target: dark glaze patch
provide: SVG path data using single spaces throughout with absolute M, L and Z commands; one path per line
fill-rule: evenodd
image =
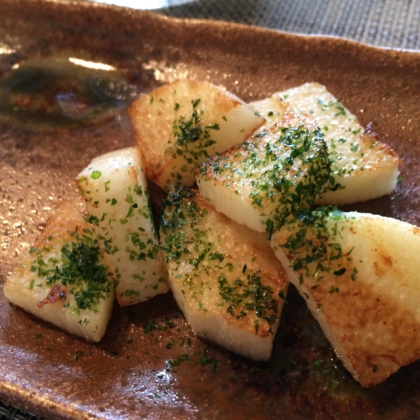
M 0 118 L 19 124 L 23 124 L 38 128 L 74 128 L 91 124 L 98 124 L 102 121 L 114 115 L 118 109 L 124 107 L 138 96 L 137 89 L 125 82 L 122 75 L 103 63 L 97 63 L 70 57 L 65 58 L 53 57 L 44 59 L 31 59 L 19 64 L 15 64 L 13 68 L 0 77 Z M 111 71 L 102 70 L 107 67 Z

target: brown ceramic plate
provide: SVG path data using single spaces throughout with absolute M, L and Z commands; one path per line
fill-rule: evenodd
M 380 386 L 366 390 L 353 381 L 336 360 L 331 349 L 295 291 L 290 293 L 271 360 L 266 364 L 253 363 L 194 337 L 169 293 L 142 305 L 122 309 L 116 306 L 106 336 L 100 344 L 90 344 L 56 329 L 9 305 L 3 295 L 2 286 L 8 273 L 16 266 L 19 252 L 33 242 L 57 202 L 64 198 L 78 199 L 73 178 L 95 155 L 134 143 L 125 105 L 131 94 L 183 77 L 210 81 L 224 86 L 246 100 L 262 98 L 276 91 L 309 81 L 317 81 L 324 84 L 367 124 L 372 121 L 374 129 L 402 156 L 402 182 L 392 195 L 357 206 L 361 210 L 391 216 L 420 225 L 420 181 L 418 176 L 420 117 L 420 54 L 376 49 L 335 38 L 305 37 L 224 23 L 173 20 L 149 13 L 73 2 L 68 4 L 47 1 L 1 0 L 0 5 L 0 349 L 0 399 L 50 418 L 173 418 L 198 419 L 343 418 L 420 419 L 420 363 L 402 369 Z M 117 70 L 96 74 L 96 70 L 82 70 L 93 63 L 103 63 Z

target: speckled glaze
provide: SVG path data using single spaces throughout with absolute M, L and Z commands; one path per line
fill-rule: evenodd
M 340 415 L 340 419 L 420 419 L 420 364 L 416 363 L 401 370 L 383 384 L 368 390 L 362 389 L 342 368 L 301 300 L 293 289 L 288 298 L 272 358 L 268 364 L 256 364 L 236 356 L 194 336 L 169 293 L 147 303 L 126 308 L 115 306 L 112 320 L 105 337 L 100 344 L 89 344 L 37 320 L 17 308 L 11 308 L 3 295 L 3 284 L 9 272 L 16 266 L 18 253 L 34 241 L 57 202 L 65 198 L 78 200 L 74 178 L 95 155 L 134 144 L 133 132 L 125 108 L 120 108 L 116 114 L 96 124 L 73 128 L 28 126 L 25 122 L 10 118 L 0 118 L 0 399 L 52 419 L 129 419 L 138 418 L 161 419 L 307 419 L 330 419 Z M 254 100 L 310 80 L 323 84 L 366 124 L 372 121 L 374 130 L 401 155 L 402 182 L 392 195 L 352 207 L 356 209 L 395 217 L 420 226 L 420 179 L 418 175 L 420 118 L 420 53 L 381 50 L 334 38 L 306 37 L 224 23 L 175 20 L 149 13 L 76 2 L 60 2 L 25 0 L 1 0 L 0 5 L 0 79 L 19 64 L 34 58 L 73 57 L 114 66 L 127 83 L 145 91 L 174 79 L 186 77 L 221 84 L 245 100 Z

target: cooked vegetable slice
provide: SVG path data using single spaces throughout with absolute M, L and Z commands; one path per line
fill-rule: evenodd
M 63 329 L 92 341 L 100 341 L 104 334 L 111 315 L 114 298 L 113 282 L 109 279 L 93 229 L 92 225 L 86 222 L 77 207 L 69 204 L 63 204 L 49 220 L 43 232 L 33 247 L 22 255 L 19 266 L 8 278 L 4 286 L 5 296 L 12 302 L 27 311 Z
M 317 199 L 317 204 L 327 204 L 338 205 L 359 202 L 389 194 L 393 191 L 397 183 L 399 159 L 397 155 L 390 147 L 378 139 L 378 135 L 367 128 L 363 128 L 352 113 L 323 86 L 317 83 L 307 83 L 300 86 L 281 92 L 276 93 L 267 99 L 251 104 L 257 111 L 261 110 L 265 116 L 268 108 L 276 109 L 275 101 L 291 106 L 296 112 L 301 112 L 314 118 L 325 138 L 332 161 L 332 174 L 336 180 L 343 188 L 333 191 L 329 191 Z M 278 113 L 277 121 L 281 121 L 281 112 L 276 111 L 271 117 L 275 120 Z
M 199 167 L 197 173 L 197 184 L 202 195 L 218 210 L 237 222 L 243 224 L 256 231 L 270 233 L 275 225 L 281 225 L 295 207 L 311 207 L 317 196 L 328 188 L 334 188 L 334 182 L 330 175 L 331 164 L 323 136 L 312 121 L 288 110 L 284 115 L 281 123 L 254 135 L 250 140 L 230 149 L 224 153 L 213 157 Z
M 95 224 L 100 244 L 104 254 L 104 261 L 116 280 L 116 294 L 118 302 L 122 305 L 129 305 L 148 300 L 157 294 L 167 292 L 169 289 L 162 257 L 158 247 L 158 242 L 149 205 L 149 198 L 146 181 L 140 157 L 135 148 L 127 148 L 105 154 L 94 159 L 78 176 L 77 181 L 79 189 L 87 204 L 87 210 L 90 216 L 90 220 Z
M 371 387 L 382 382 L 401 367 L 420 359 L 420 274 L 418 251 L 420 247 L 420 228 L 398 220 L 374 215 L 353 212 L 345 213 L 326 208 L 322 208 L 312 213 L 303 214 L 272 235 L 272 245 L 275 253 L 286 269 L 289 281 L 294 284 L 306 301 L 309 308 L 325 333 L 336 353 L 350 373 L 365 387 Z
M 185 187 L 176 187 L 169 193 L 168 202 L 161 224 L 161 241 L 166 253 L 166 263 L 172 290 L 177 301 L 186 318 L 196 333 L 223 346 L 232 351 L 257 360 L 266 360 L 270 357 L 274 336 L 278 327 L 280 314 L 286 297 L 287 285 L 283 268 L 274 255 L 264 234 L 257 234 L 246 227 L 235 223 L 216 211 L 196 192 Z
M 195 180 L 194 172 L 197 165 L 209 157 L 245 140 L 264 122 L 251 108 L 237 97 L 218 87 L 206 82 L 198 82 L 190 80 L 181 80 L 163 86 L 142 97 L 135 102 L 130 109 L 130 114 L 136 134 L 138 144 L 142 151 L 145 160 L 146 176 L 166 190 L 175 182 L 191 186 Z

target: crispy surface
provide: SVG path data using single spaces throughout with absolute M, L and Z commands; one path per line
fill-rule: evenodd
M 185 185 L 192 185 L 194 181 L 194 172 L 196 165 L 215 153 L 219 153 L 244 140 L 252 134 L 265 120 L 255 115 L 253 110 L 237 97 L 207 82 L 198 82 L 190 80 L 181 80 L 170 84 L 167 84 L 140 98 L 130 107 L 130 114 L 136 134 L 137 141 L 145 160 L 147 177 L 155 182 L 164 189 L 168 189 L 172 183 L 179 182 Z
M 278 296 L 280 292 L 285 296 L 287 284 L 284 270 L 276 259 L 264 234 L 259 234 L 233 222 L 225 216 L 217 212 L 197 193 L 189 189 L 188 197 L 176 198 L 176 203 L 165 210 L 164 221 L 161 230 L 162 244 L 167 250 L 167 266 L 171 285 L 175 298 L 195 332 L 203 335 L 229 349 L 252 358 L 265 360 L 269 358 L 273 341 L 284 300 Z M 178 227 L 180 222 L 177 218 L 180 213 L 184 216 L 182 227 Z
M 380 141 L 377 134 L 371 131 L 369 127 L 365 128 L 358 122 L 357 117 L 353 114 L 323 86 L 317 83 L 307 83 L 295 88 L 273 94 L 270 100 L 275 100 L 286 103 L 294 109 L 314 118 L 317 123 L 322 130 L 331 155 L 334 161 L 332 171 L 335 178 L 344 188 L 336 191 L 330 191 L 316 201 L 320 204 L 346 204 L 363 201 L 391 193 L 395 187 L 398 174 L 399 158 L 396 152 L 388 145 Z
M 306 171 L 307 166 L 303 161 L 311 154 L 319 163 L 322 158 L 321 140 L 312 142 L 311 151 L 297 158 L 289 169 L 287 161 L 292 149 L 281 139 L 285 137 L 281 129 L 291 127 L 304 138 L 304 131 L 309 136 L 315 137 L 316 121 L 296 112 L 289 107 L 284 113 L 280 122 L 267 129 L 262 133 L 258 133 L 246 142 L 230 149 L 224 153 L 216 156 L 201 165 L 197 173 L 197 184 L 202 195 L 218 210 L 237 222 L 243 224 L 258 232 L 265 232 L 267 220 L 273 218 L 283 194 L 273 185 L 277 180 L 286 179 L 295 186 L 300 182 L 307 185 L 311 181 Z M 308 207 L 312 204 L 315 198 L 308 196 Z M 323 173 L 321 168 L 319 174 Z
M 299 258 L 309 254 L 303 250 L 295 252 L 285 245 L 289 236 L 296 231 L 291 227 L 274 234 L 272 244 L 277 255 L 287 269 L 289 279 L 297 288 L 306 301 L 313 315 L 319 322 L 326 336 L 330 341 L 335 351 L 345 366 L 364 387 L 371 387 L 382 382 L 401 367 L 420 359 L 420 307 L 418 303 L 420 299 L 420 283 L 418 279 L 419 267 L 417 254 L 420 247 L 420 229 L 409 224 L 398 220 L 360 213 L 348 213 L 340 220 L 331 218 L 325 223 L 330 234 L 329 244 L 340 244 L 343 257 L 333 260 L 331 252 L 324 260 L 320 259 L 294 271 L 291 264 Z M 314 237 L 315 230 L 308 228 L 307 237 L 313 241 L 313 246 L 320 248 L 324 240 Z M 319 271 L 316 279 L 313 275 L 317 262 L 323 263 L 330 271 Z
M 100 341 L 104 334 L 111 315 L 114 297 L 113 283 L 108 279 L 99 249 L 93 235 L 93 226 L 85 221 L 77 206 L 70 203 L 63 203 L 49 219 L 44 230 L 37 240 L 34 247 L 22 254 L 19 266 L 8 278 L 4 287 L 5 295 L 10 301 L 31 313 L 63 329 L 92 341 Z M 77 259 L 77 263 L 70 263 L 69 253 L 80 248 L 81 252 Z M 86 277 L 92 273 L 92 278 Z M 91 258 L 87 254 L 96 256 Z M 67 269 L 63 268 L 67 264 Z

